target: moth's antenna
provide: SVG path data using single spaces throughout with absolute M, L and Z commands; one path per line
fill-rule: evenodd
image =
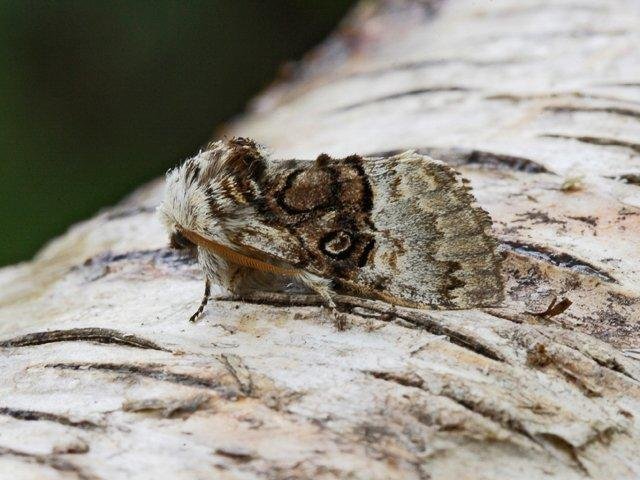
M 195 322 L 202 313 L 208 302 L 210 294 L 210 281 L 208 277 L 206 277 L 205 282 L 205 289 L 203 298 L 199 307 L 195 313 L 190 317 L 190 322 Z

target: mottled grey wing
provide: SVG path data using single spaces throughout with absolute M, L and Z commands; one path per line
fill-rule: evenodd
M 323 155 L 315 162 L 304 161 L 272 162 L 261 184 L 261 199 L 256 204 L 258 224 L 235 239 L 240 245 L 265 254 L 275 261 L 307 270 L 360 294 L 406 305 L 452 308 L 463 308 L 498 304 L 502 298 L 502 280 L 500 274 L 500 258 L 496 251 L 496 241 L 488 232 L 492 222 L 486 212 L 474 205 L 474 198 L 453 169 L 427 157 L 409 152 L 389 158 L 365 158 L 354 156 L 335 160 Z
M 362 163 L 373 192 L 373 204 L 370 217 L 375 229 L 375 246 L 366 264 L 360 268 L 354 282 L 358 285 L 366 285 L 393 297 L 402 299 L 411 303 L 449 308 L 466 308 L 499 304 L 503 297 L 503 283 L 501 275 L 501 259 L 496 250 L 498 242 L 490 235 L 491 220 L 487 213 L 475 204 L 475 200 L 457 172 L 445 164 L 411 152 L 388 158 L 368 159 Z

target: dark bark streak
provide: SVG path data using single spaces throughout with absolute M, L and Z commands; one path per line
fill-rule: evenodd
M 565 452 L 572 460 L 578 469 L 588 478 L 590 475 L 588 470 L 578 455 L 578 449 L 560 435 L 548 432 L 547 433 L 537 434 L 535 437 L 541 441 L 546 442 L 554 446 L 555 448 Z
M 73 341 L 85 341 L 106 344 L 115 344 L 130 347 L 163 351 L 170 351 L 153 342 L 138 336 L 121 332 L 116 330 L 94 327 L 88 327 L 86 328 L 77 328 L 65 330 L 56 330 L 30 333 L 22 336 L 0 341 L 0 347 L 5 348 L 34 346 L 51 343 Z
M 424 384 L 424 380 L 417 375 L 413 374 L 400 374 L 392 372 L 380 371 L 364 371 L 364 373 L 372 376 L 377 379 L 381 379 L 387 381 L 393 382 L 403 386 L 417 388 L 422 389 Z
M 640 378 L 637 378 L 632 374 L 616 359 L 612 357 L 606 358 L 600 358 L 584 352 L 578 349 L 581 353 L 589 358 L 595 362 L 602 367 L 613 371 L 623 375 L 628 378 L 633 380 L 636 382 L 640 382 Z
M 85 260 L 82 266 L 87 267 L 92 267 L 98 265 L 107 265 L 118 262 L 125 261 L 143 261 L 176 266 L 191 265 L 196 263 L 195 257 L 185 250 L 177 250 L 170 248 L 162 248 L 151 250 L 135 250 L 122 253 L 105 252 Z M 75 270 L 82 267 L 76 266 Z
M 486 100 L 507 101 L 518 103 L 526 101 L 549 100 L 554 100 L 560 98 L 564 98 L 568 97 L 584 99 L 601 100 L 636 104 L 640 104 L 640 101 L 610 96 L 593 94 L 573 91 L 571 92 L 539 93 L 533 94 L 514 94 L 509 93 L 503 94 L 495 94 L 485 97 Z
M 592 275 L 604 281 L 614 283 L 618 283 L 618 281 L 608 273 L 589 263 L 564 252 L 555 252 L 546 247 L 515 241 L 502 241 L 502 244 L 516 253 L 526 255 L 562 268 L 566 268 L 581 274 Z
M 496 410 L 485 404 L 481 401 L 475 401 L 462 395 L 458 392 L 455 392 L 449 388 L 445 388 L 438 394 L 449 399 L 471 412 L 479 415 L 507 429 L 521 434 L 536 443 L 541 444 L 527 430 L 520 420 L 509 415 L 504 411 Z
M 221 354 L 220 358 L 224 366 L 237 383 L 242 393 L 248 396 L 250 396 L 253 392 L 254 387 L 252 378 L 249 370 L 240 357 L 236 355 Z
M 398 317 L 410 322 L 421 327 L 430 333 L 437 335 L 444 335 L 448 338 L 449 342 L 474 352 L 492 360 L 500 362 L 507 361 L 501 353 L 482 343 L 472 336 L 461 332 L 458 332 L 450 328 L 440 324 L 428 315 L 417 310 L 398 314 Z
M 421 95 L 448 92 L 465 92 L 472 91 L 472 89 L 458 86 L 445 86 L 439 87 L 421 88 L 382 96 L 358 102 L 345 106 L 334 109 L 333 112 L 343 112 L 352 110 L 360 107 L 367 106 L 384 102 L 391 100 L 407 97 Z
M 593 113 L 603 113 L 633 118 L 640 120 L 640 111 L 636 110 L 614 107 L 590 107 L 570 106 L 548 106 L 544 108 L 544 110 L 556 113 L 574 113 L 578 112 Z
M 541 137 L 546 138 L 552 138 L 574 140 L 584 143 L 603 146 L 608 146 L 628 148 L 637 154 L 640 154 L 640 143 L 627 142 L 627 141 L 609 138 L 586 136 L 579 136 L 556 134 L 542 134 Z
M 200 393 L 190 397 L 175 399 L 151 398 L 139 400 L 130 400 L 123 403 L 122 410 L 129 412 L 154 411 L 159 411 L 164 418 L 172 418 L 176 415 L 181 415 L 182 419 L 199 409 L 209 401 L 211 395 L 204 393 Z
M 45 412 L 30 410 L 15 409 L 7 407 L 0 407 L 0 415 L 8 416 L 19 420 L 32 421 L 48 421 L 58 423 L 67 426 L 85 429 L 91 429 L 100 428 L 101 426 L 88 420 L 76 421 L 64 416 Z
M 569 218 L 589 225 L 593 227 L 597 227 L 598 221 L 597 217 L 593 216 L 569 216 L 566 218 Z
M 253 452 L 247 451 L 240 449 L 234 449 L 230 448 L 220 447 L 215 450 L 215 454 L 230 458 L 240 462 L 247 462 L 252 460 L 255 458 L 255 454 Z
M 48 466 L 54 470 L 68 474 L 73 474 L 80 480 L 98 480 L 98 477 L 85 471 L 78 466 L 64 459 L 57 455 L 47 455 L 33 454 L 4 447 L 0 447 L 0 456 L 10 456 L 23 459 L 27 462 Z
M 237 392 L 221 384 L 218 380 L 199 377 L 193 375 L 171 372 L 161 367 L 156 366 L 144 365 L 104 363 L 57 363 L 55 364 L 46 364 L 44 368 L 51 368 L 65 370 L 93 370 L 120 374 L 141 376 L 180 385 L 211 389 L 216 391 L 224 396 L 237 397 Z
M 638 174 L 631 173 L 627 174 L 623 174 L 615 176 L 608 176 L 605 178 L 622 181 L 629 185 L 640 186 L 640 173 Z
M 444 58 L 440 59 L 427 59 L 420 61 L 409 62 L 392 64 L 387 67 L 366 71 L 355 72 L 341 77 L 340 80 L 354 78 L 368 78 L 380 76 L 389 73 L 418 70 L 431 67 L 437 67 L 449 65 L 463 65 L 478 68 L 502 66 L 524 63 L 529 59 L 518 59 L 514 58 L 499 60 L 482 60 L 459 58 Z

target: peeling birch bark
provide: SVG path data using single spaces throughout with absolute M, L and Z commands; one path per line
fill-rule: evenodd
M 171 250 L 153 211 L 163 193 L 161 180 L 143 187 L 119 204 L 52 241 L 33 261 L 0 270 L 0 477 L 16 479 L 219 478 L 381 479 L 634 478 L 640 477 L 640 97 L 640 5 L 634 1 L 451 0 L 362 3 L 333 36 L 301 62 L 290 78 L 281 79 L 255 100 L 248 113 L 225 128 L 224 133 L 252 137 L 272 148 L 276 157 L 314 158 L 318 153 L 372 155 L 414 149 L 453 164 L 470 180 L 480 204 L 490 212 L 505 255 L 508 298 L 503 308 L 465 311 L 425 311 L 392 307 L 380 302 L 340 297 L 338 303 L 353 325 L 345 332 L 336 331 L 311 295 L 256 294 L 242 302 L 220 296 L 197 325 L 186 322 L 201 294 L 202 283 L 197 264 Z M 550 318 L 552 300 L 570 299 L 570 308 Z

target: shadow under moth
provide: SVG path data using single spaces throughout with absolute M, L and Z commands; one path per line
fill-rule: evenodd
M 368 158 L 356 155 L 336 160 L 322 153 L 316 160 L 272 160 L 261 146 L 244 137 L 211 143 L 208 148 L 168 173 L 164 201 L 159 210 L 174 248 L 187 248 L 195 252 L 205 276 L 205 294 L 200 306 L 190 320 L 194 320 L 203 312 L 210 294 L 210 283 L 218 284 L 238 296 L 257 290 L 282 291 L 294 285 L 313 290 L 335 313 L 334 292 L 381 300 L 397 305 L 421 308 L 459 309 L 498 305 L 503 297 L 500 256 L 496 250 L 497 242 L 490 234 L 491 221 L 487 213 L 476 205 L 465 180 L 452 168 L 443 163 L 411 151 L 385 158 Z

